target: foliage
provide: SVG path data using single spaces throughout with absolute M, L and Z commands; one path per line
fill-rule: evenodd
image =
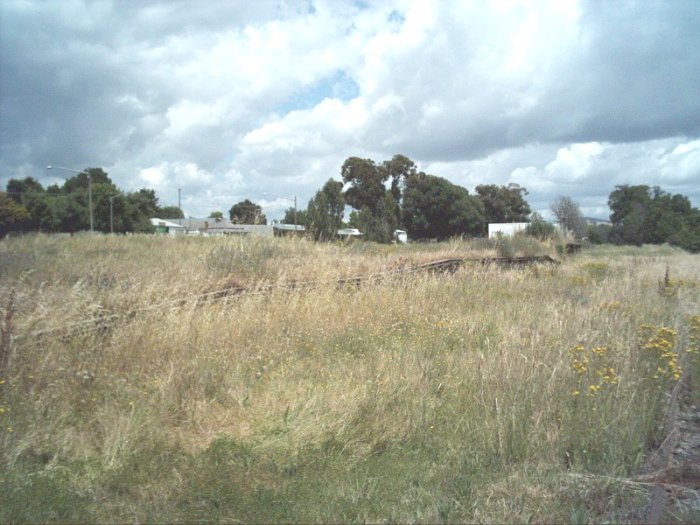
M 586 226 L 584 233 L 585 238 L 592 244 L 601 244 L 610 242 L 610 235 L 612 230 L 612 226 L 607 224 L 590 224 Z
M 148 218 L 157 216 L 161 210 L 154 190 L 144 189 L 124 194 L 114 185 L 106 172 L 99 168 L 89 168 L 66 180 L 62 186 L 52 185 L 45 189 L 34 178 L 12 179 L 8 182 L 7 187 L 13 199 L 24 206 L 29 213 L 30 219 L 24 223 L 24 229 L 47 232 L 75 232 L 88 230 L 90 226 L 89 201 L 89 191 L 91 185 L 94 223 L 95 231 L 110 232 L 112 220 L 115 232 L 144 232 L 153 231 Z M 89 172 L 91 184 L 87 181 Z M 110 197 L 113 205 L 110 210 Z
M 391 179 L 391 193 L 398 205 L 400 203 L 402 194 L 402 188 L 407 178 L 416 174 L 416 167 L 414 162 L 406 156 L 400 154 L 396 154 L 389 160 L 382 163 L 381 168 L 386 178 Z
M 700 210 L 692 207 L 688 197 L 678 194 L 672 195 L 658 187 L 620 185 L 610 194 L 608 203 L 612 212 L 611 219 L 613 226 L 610 237 L 613 242 L 620 244 L 633 244 L 639 246 L 645 243 L 656 244 L 669 243 L 693 252 L 700 252 Z
M 364 240 L 382 243 L 390 243 L 393 238 L 393 233 L 398 226 L 398 220 L 396 216 L 396 205 L 393 197 L 390 191 L 386 191 L 383 198 L 378 204 L 377 208 L 374 212 L 368 207 L 364 207 L 360 210 L 355 210 L 351 212 L 348 223 L 350 227 L 356 228 L 362 232 Z
M 166 219 L 181 219 L 185 218 L 183 211 L 179 207 L 175 206 L 167 206 L 163 207 L 160 207 L 158 214 L 159 218 Z
M 441 240 L 460 235 L 477 235 L 481 232 L 484 219 L 484 209 L 479 199 L 472 197 L 466 189 L 451 183 L 446 179 L 422 173 L 412 174 L 405 178 L 402 215 L 402 222 L 408 233 L 413 238 L 419 239 L 426 238 L 435 238 Z
M 10 231 L 22 230 L 25 225 L 30 221 L 31 217 L 28 211 L 24 206 L 13 199 L 5 193 L 0 192 L 0 239 L 4 238 Z
M 113 184 L 107 173 L 101 168 L 87 168 L 81 172 L 76 174 L 65 181 L 63 185 L 62 190 L 67 193 L 72 193 L 80 189 L 87 191 L 91 181 L 93 187 L 97 184 L 102 184 L 113 185 Z
M 547 221 L 537 212 L 533 212 L 530 218 L 530 222 L 524 231 L 527 235 L 543 240 L 554 237 L 556 234 L 556 230 L 553 224 Z
M 531 211 L 529 205 L 523 197 L 528 194 L 527 189 L 511 182 L 508 186 L 486 185 L 478 185 L 475 189 L 484 206 L 486 223 L 500 223 L 527 222 Z M 486 231 L 486 224 L 484 224 L 484 231 Z
M 292 207 L 290 207 L 285 210 L 285 214 L 282 220 L 283 224 L 295 224 L 304 226 L 308 226 L 308 217 L 307 210 L 302 210 Z
M 248 199 L 246 199 L 233 205 L 229 212 L 230 220 L 236 224 L 266 224 L 267 222 L 266 216 L 262 212 L 262 208 Z
M 220 211 L 214 211 L 209 214 L 208 218 L 212 218 L 216 220 L 217 222 L 223 220 L 224 218 L 224 216 L 222 212 Z
M 351 226 L 358 228 L 364 235 L 364 239 L 388 244 L 393 238 L 393 232 L 398 228 L 400 221 L 401 182 L 404 177 L 415 172 L 414 162 L 402 155 L 396 155 L 389 161 L 385 161 L 380 166 L 370 159 L 362 159 L 355 157 L 348 158 L 344 163 L 341 169 L 342 182 L 350 184 L 344 194 L 346 203 L 356 210 L 351 213 L 349 222 Z M 391 189 L 386 188 L 385 183 L 391 178 Z
M 364 208 L 368 208 L 372 213 L 376 212 L 378 206 L 383 197 L 386 190 L 384 184 L 389 174 L 378 166 L 370 159 L 363 159 L 356 157 L 349 157 L 343 164 L 341 168 L 341 175 L 343 183 L 349 184 L 344 195 L 346 203 L 358 211 Z
M 32 177 L 27 177 L 23 179 L 10 179 L 7 184 L 6 189 L 9 196 L 14 199 L 17 203 L 21 204 L 25 201 L 25 197 L 33 193 L 43 193 L 44 189 L 42 185 Z
M 186 237 L 178 240 L 136 235 L 9 238 L 0 251 L 0 290 L 16 289 L 12 365 L 0 391 L 0 522 L 295 523 L 379 522 L 400 523 L 562 523 L 574 518 L 594 523 L 641 521 L 624 513 L 648 501 L 648 487 L 634 477 L 650 446 L 660 441 L 668 393 L 681 364 L 687 389 L 697 391 L 697 377 L 682 359 L 698 349 L 700 299 L 694 286 L 700 279 L 696 258 L 677 249 L 597 247 L 559 265 L 524 269 L 469 264 L 450 275 L 387 272 L 446 257 L 494 255 L 481 241 L 388 246 L 373 244 L 310 243 L 307 239 Z M 672 300 L 659 294 L 655 285 L 669 264 L 678 288 Z M 353 288 L 338 288 L 336 279 L 360 275 L 385 277 Z M 211 295 L 232 285 L 232 274 L 255 293 Z M 83 321 L 97 317 L 104 321 L 94 333 Z M 81 331 L 64 330 L 77 323 Z
M 315 240 L 330 240 L 336 238 L 338 229 L 341 227 L 345 203 L 342 192 L 343 184 L 339 182 L 329 179 L 324 185 L 309 202 L 306 213 L 306 223 L 307 231 L 312 235 Z
M 153 228 L 148 219 L 157 216 L 159 208 L 158 201 L 154 190 L 145 188 L 137 191 L 128 193 L 124 196 L 123 207 L 123 215 L 121 219 L 121 226 L 118 230 L 115 224 L 115 231 L 127 231 L 144 232 L 153 231 Z M 117 203 L 121 198 L 117 198 L 114 203 L 115 207 L 115 215 Z
M 579 205 L 568 196 L 559 196 L 551 203 L 550 208 L 552 212 L 566 233 L 573 233 L 575 238 L 580 239 L 583 235 L 585 223 L 580 211 Z

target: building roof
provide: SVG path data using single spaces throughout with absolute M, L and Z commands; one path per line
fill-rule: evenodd
M 278 230 L 289 231 L 298 231 L 303 232 L 306 230 L 305 226 L 301 225 L 287 224 L 281 223 L 277 223 L 272 225 L 274 229 Z
M 196 231 L 212 233 L 260 233 L 265 232 L 271 228 L 267 225 L 236 224 L 227 219 L 217 220 L 213 218 L 200 219 L 198 218 L 188 218 L 186 219 L 174 219 L 173 221 L 183 226 L 189 231 Z
M 179 224 L 170 221 L 157 218 L 151 218 L 150 221 L 153 226 L 162 226 L 170 228 L 179 229 L 184 229 L 185 227 Z
M 359 237 L 363 235 L 364 234 L 358 230 L 360 229 L 354 228 L 343 228 L 345 229 L 340 229 L 337 231 L 337 235 L 341 236 L 354 237 Z

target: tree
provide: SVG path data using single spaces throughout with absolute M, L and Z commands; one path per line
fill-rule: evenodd
M 52 192 L 65 194 L 67 198 L 62 201 L 56 201 L 61 219 L 61 231 L 72 231 L 87 230 L 90 226 L 89 196 L 90 186 L 92 190 L 92 206 L 95 231 L 110 232 L 110 213 L 109 198 L 118 194 L 119 190 L 102 168 L 87 168 L 82 172 L 78 173 L 66 180 L 61 188 L 52 189 Z M 85 217 L 79 217 L 80 208 L 85 208 Z
M 479 185 L 475 189 L 484 206 L 485 214 L 485 223 L 482 231 L 486 231 L 487 223 L 498 223 L 527 222 L 531 209 L 523 196 L 528 194 L 526 189 L 516 184 L 512 183 L 507 186 L 485 185 Z
M 383 178 L 387 179 L 391 179 L 391 192 L 398 206 L 402 193 L 402 187 L 406 178 L 416 174 L 416 167 L 413 161 L 403 155 L 397 154 L 389 161 L 384 161 L 380 167 L 384 172 Z
M 613 241 L 622 244 L 630 244 L 641 245 L 644 241 L 644 227 L 647 215 L 651 206 L 651 198 L 649 194 L 650 186 L 642 185 L 632 186 L 619 184 L 609 197 L 608 204 L 612 212 L 610 217 L 613 227 L 611 234 Z
M 378 165 L 370 159 L 351 157 L 345 161 L 341 169 L 342 181 L 350 186 L 345 190 L 345 202 L 355 209 L 349 220 L 353 226 L 363 231 L 365 239 L 381 242 L 390 242 L 393 238 L 393 232 L 399 226 L 401 214 L 402 187 L 408 177 L 416 174 L 415 162 L 404 156 L 397 153 L 393 158 Z M 391 185 L 387 191 L 386 183 L 391 178 Z
M 60 231 L 55 216 L 55 204 L 57 199 L 66 199 L 64 195 L 49 193 L 48 191 L 44 193 L 26 193 L 22 198 L 23 204 L 30 214 L 30 222 L 28 226 L 31 230 L 51 232 Z
M 317 240 L 327 240 L 334 239 L 337 235 L 337 231 L 341 227 L 345 203 L 342 191 L 343 183 L 329 179 L 324 185 L 309 202 L 306 213 L 307 215 L 307 231 Z
M 666 242 L 694 252 L 700 251 L 700 210 L 692 207 L 688 197 L 679 194 L 671 195 L 657 186 L 652 188 L 646 185 L 619 185 L 609 196 L 608 203 L 612 212 L 610 217 L 613 224 L 610 236 L 612 241 L 621 244 L 631 244 L 640 245 L 644 243 L 658 244 Z
M 585 236 L 590 243 L 595 244 L 602 244 L 610 242 L 610 234 L 613 226 L 606 224 L 591 224 L 586 227 L 585 232 Z
M 43 229 L 49 231 L 46 227 L 49 222 L 50 213 L 50 205 L 47 196 L 47 192 L 40 183 L 31 177 L 27 177 L 23 179 L 10 179 L 7 184 L 7 195 L 17 203 L 23 205 L 31 217 L 22 226 L 28 229 L 35 230 Z
M 158 216 L 163 219 L 184 219 L 184 214 L 180 208 L 176 206 L 164 206 L 159 209 Z
M 470 195 L 467 189 L 453 184 L 446 179 L 421 173 L 406 176 L 403 198 L 402 222 L 409 235 L 414 238 L 431 238 L 444 239 L 459 235 L 476 235 L 481 232 L 484 219 L 484 210 L 483 205 L 479 199 Z
M 267 221 L 265 216 L 262 212 L 262 208 L 258 205 L 247 199 L 246 199 L 233 205 L 229 212 L 230 218 L 231 221 L 237 224 L 266 224 Z
M 89 187 L 92 186 L 92 197 L 94 224 L 95 230 L 107 232 L 111 229 L 111 217 L 114 221 L 114 231 L 119 232 L 133 231 L 144 232 L 154 231 L 149 219 L 159 215 L 162 210 L 159 206 L 155 191 L 151 189 L 144 189 L 124 195 L 101 168 L 89 168 L 84 172 L 78 173 L 65 181 L 61 186 L 54 184 L 44 189 L 40 183 L 30 177 L 21 180 L 11 179 L 8 183 L 8 188 L 14 201 L 22 204 L 30 214 L 29 222 L 23 227 L 27 229 L 49 232 L 75 232 L 88 229 L 90 225 L 89 200 Z
M 31 222 L 31 216 L 26 208 L 8 195 L 9 194 L 0 191 L 0 239 L 2 239 L 11 231 L 18 231 L 23 229 Z
M 87 190 L 89 185 L 88 178 L 89 173 L 93 188 L 95 184 L 104 184 L 113 185 L 113 183 L 106 172 L 101 168 L 87 168 L 81 172 L 76 174 L 65 181 L 63 185 L 63 191 L 67 193 L 72 193 L 81 188 Z
M 537 212 L 533 212 L 530 218 L 530 222 L 525 229 L 526 234 L 541 240 L 545 240 L 554 237 L 556 233 L 554 225 L 547 221 Z
M 353 227 L 359 229 L 363 234 L 365 240 L 383 243 L 388 243 L 392 241 L 394 231 L 399 227 L 399 218 L 396 214 L 396 203 L 393 196 L 390 191 L 385 191 L 384 195 L 373 212 L 369 207 L 364 207 L 360 210 L 353 211 L 350 216 L 349 224 Z
M 20 204 L 23 204 L 29 194 L 43 194 L 45 191 L 42 185 L 32 177 L 27 177 L 23 179 L 10 179 L 8 182 L 6 187 L 7 191 L 7 195 Z
M 283 224 L 295 224 L 305 226 L 308 224 L 308 215 L 306 210 L 301 210 L 294 207 L 290 207 L 285 210 L 285 214 L 282 220 Z
M 157 216 L 159 208 L 158 200 L 153 189 L 141 189 L 137 191 L 128 193 L 124 196 L 123 205 L 123 211 L 121 215 L 122 223 L 125 231 L 141 232 L 145 233 L 154 231 L 153 225 L 151 224 L 149 219 Z M 121 199 L 114 199 L 116 204 Z
M 585 223 L 580 211 L 579 205 L 569 197 L 565 196 L 558 196 L 550 205 L 550 209 L 566 233 L 571 232 L 577 238 L 581 238 L 583 234 Z
M 346 160 L 341 168 L 341 174 L 343 182 L 351 185 L 345 192 L 345 201 L 352 207 L 357 210 L 367 207 L 372 212 L 376 211 L 379 202 L 383 197 L 386 190 L 384 184 L 388 176 L 387 170 L 382 170 L 370 159 L 363 159 L 356 157 L 351 157 Z
M 208 218 L 216 219 L 214 220 L 217 222 L 221 222 L 224 218 L 224 216 L 222 212 L 218 211 L 214 211 L 209 214 Z

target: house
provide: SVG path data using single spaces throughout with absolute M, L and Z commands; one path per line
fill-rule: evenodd
M 218 220 L 213 218 L 202 219 L 190 218 L 185 219 L 173 219 L 172 221 L 184 227 L 188 235 L 222 236 L 225 235 L 254 235 L 268 237 L 273 237 L 273 230 L 271 225 L 257 225 L 235 224 L 229 220 L 223 219 Z
M 207 226 L 204 231 L 206 234 L 215 236 L 224 235 L 251 235 L 265 237 L 272 237 L 274 234 L 272 225 L 261 225 L 235 224 L 226 220 L 218 221 L 212 220 Z
M 490 223 L 488 226 L 488 238 L 494 238 L 502 236 L 507 237 L 511 237 L 517 233 L 525 230 L 529 223 Z
M 586 224 L 586 225 L 597 226 L 603 225 L 612 226 L 612 222 L 610 220 L 590 217 L 584 217 L 583 219 Z
M 172 236 L 181 236 L 185 234 L 185 227 L 177 223 L 157 218 L 151 218 L 150 221 L 155 228 L 156 233 Z
M 276 223 L 272 225 L 274 235 L 276 236 L 305 235 L 306 229 L 303 225 L 289 224 L 280 223 Z

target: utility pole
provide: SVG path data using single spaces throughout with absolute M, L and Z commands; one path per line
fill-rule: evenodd
M 296 235 L 297 227 L 297 197 L 295 194 L 294 199 L 294 227 L 295 233 Z
M 109 196 L 110 214 L 110 234 L 112 235 L 114 234 L 113 213 L 113 196 Z
M 178 188 L 178 209 L 182 210 L 181 209 L 181 190 L 182 189 Z
M 90 232 L 93 233 L 94 231 L 93 204 L 92 199 L 92 179 L 91 174 L 87 171 L 88 182 L 89 204 L 90 226 Z
M 114 232 L 113 213 L 113 200 L 116 196 L 114 195 L 109 197 L 110 209 L 110 232 L 113 236 Z

